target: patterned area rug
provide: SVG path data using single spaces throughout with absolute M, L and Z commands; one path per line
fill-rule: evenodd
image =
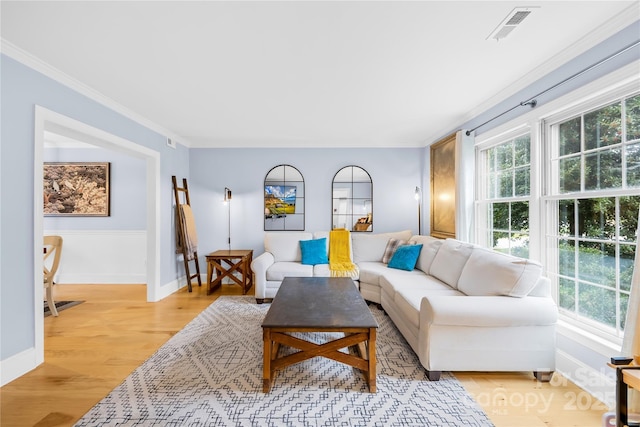
M 271 304 L 258 305 L 250 296 L 222 296 L 164 345 L 82 418 L 75 426 L 353 426 L 493 426 L 486 415 L 453 375 L 444 372 L 439 382 L 429 382 L 417 357 L 387 316 L 372 305 L 372 311 L 380 326 L 377 335 L 377 393 L 371 394 L 361 373 L 353 368 L 328 359 L 317 357 L 289 367 L 278 373 L 270 393 L 262 393 L 262 329 L 260 325 Z M 317 342 L 326 340 L 328 334 L 315 333 L 312 338 Z

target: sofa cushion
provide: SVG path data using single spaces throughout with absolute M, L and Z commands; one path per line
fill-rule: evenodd
M 379 285 L 379 280 L 382 275 L 389 270 L 386 264 L 379 262 L 362 262 L 358 264 L 359 272 L 359 280 L 364 283 L 367 283 L 375 285 Z
M 552 297 L 551 289 L 551 285 L 550 281 L 547 277 L 541 276 L 538 280 L 535 286 L 532 291 L 527 296 L 540 297 Z
M 313 277 L 332 277 L 332 273 L 330 269 L 330 264 L 318 264 L 313 266 Z M 357 281 L 359 280 L 359 272 L 356 270 L 349 276 L 352 280 Z
M 416 264 L 416 268 L 428 274 L 431 266 L 436 255 L 444 240 L 429 236 L 415 235 L 410 239 L 409 243 L 416 244 L 422 244 L 423 246 Z
M 452 289 L 450 286 L 431 276 L 425 274 L 419 270 L 407 271 L 387 268 L 387 272 L 380 278 L 379 283 L 381 289 L 392 298 L 394 298 L 396 291 L 404 289 L 416 289 L 426 293 L 436 290 L 448 290 Z
M 441 246 L 433 260 L 429 270 L 430 274 L 449 285 L 453 288 L 457 288 L 457 284 L 463 268 L 473 250 L 474 245 L 452 239 L 447 239 Z
M 417 287 L 404 287 L 397 290 L 394 297 L 394 301 L 398 309 L 403 315 L 414 327 L 419 328 L 421 302 L 423 297 L 428 295 L 433 296 L 437 295 L 444 296 L 465 296 L 462 293 L 447 286 L 443 286 L 443 288 L 426 291 Z
M 313 272 L 314 266 L 308 265 L 304 265 L 299 262 L 276 262 L 267 269 L 266 274 L 266 279 L 272 281 L 282 281 L 286 276 L 303 277 L 313 277 Z
M 411 236 L 411 230 L 404 230 L 406 231 L 374 234 L 368 233 L 351 233 L 352 240 L 353 262 L 357 264 L 358 262 L 369 261 L 381 262 L 388 242 L 390 238 L 405 240 L 409 240 Z
M 314 232 L 313 235 L 314 239 L 317 239 L 326 238 L 327 249 L 327 255 L 329 252 L 329 247 L 330 231 L 317 231 L 319 232 Z M 350 259 L 353 260 L 353 244 L 351 244 L 350 247 Z
M 458 289 L 468 295 L 479 296 L 501 295 L 515 297 L 525 297 L 534 289 L 542 272 L 542 266 L 536 262 L 483 248 L 475 248 L 464 267 L 458 281 Z
M 267 232 L 265 234 L 264 241 L 265 251 L 273 254 L 275 263 L 284 261 L 291 262 L 301 262 L 301 252 L 299 242 L 301 240 L 309 240 L 313 238 L 312 233 L 300 232 Z
M 402 245 L 407 244 L 406 240 L 390 238 L 388 241 L 383 255 L 382 262 L 386 264 L 389 262 L 395 253 L 398 247 Z
M 327 238 L 320 238 L 322 239 L 303 240 L 299 241 L 301 252 L 301 263 L 307 265 L 326 264 L 328 263 L 327 246 Z
M 410 271 L 414 269 L 421 250 L 422 248 L 422 244 L 418 244 L 414 245 L 403 245 L 397 248 L 393 256 L 389 262 L 388 267 L 398 269 Z
M 454 326 L 463 326 L 479 328 L 484 327 L 496 328 L 511 327 L 556 325 L 558 317 L 558 310 L 552 298 L 512 298 L 504 296 L 466 296 L 453 298 L 449 296 L 440 294 L 431 294 L 422 299 L 421 312 L 422 321 L 432 324 Z

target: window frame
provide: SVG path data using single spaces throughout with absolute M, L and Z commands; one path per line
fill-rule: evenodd
M 625 146 L 630 143 L 623 138 L 620 143 L 615 145 L 621 147 L 622 177 L 621 188 L 585 189 L 585 152 L 593 152 L 584 146 L 584 116 L 617 102 L 622 103 L 621 116 L 625 117 L 625 99 L 640 95 L 637 85 L 626 85 L 608 92 L 604 92 L 591 99 L 587 99 L 561 112 L 541 119 L 545 137 L 540 142 L 545 148 L 545 170 L 544 195 L 542 199 L 546 220 L 546 249 L 545 265 L 554 290 L 554 298 L 559 307 L 559 280 L 560 278 L 558 243 L 561 237 L 557 231 L 558 217 L 558 203 L 563 200 L 573 200 L 603 198 L 618 198 L 626 196 L 640 196 L 640 187 L 630 188 L 626 186 Z M 553 147 L 559 140 L 558 129 L 560 124 L 579 117 L 581 118 L 581 145 L 579 154 L 581 166 L 579 191 L 560 192 L 559 167 L 551 166 L 563 156 L 553 153 Z M 619 308 L 620 290 L 619 268 L 616 268 L 617 278 L 615 287 L 616 315 L 616 327 L 611 327 L 580 314 L 576 308 L 573 312 L 559 308 L 559 318 L 571 325 L 581 328 L 594 335 L 621 346 L 624 331 L 619 328 Z M 616 265 L 619 267 L 619 230 L 616 230 L 616 240 L 604 242 L 616 245 Z M 576 235 L 569 239 L 577 243 L 595 240 Z M 622 120 L 623 135 L 625 135 L 626 120 Z M 619 223 L 619 211 L 616 215 Z M 603 242 L 605 239 L 594 239 Z
M 534 140 L 538 133 L 536 129 L 529 123 L 524 123 L 518 126 L 501 133 L 480 143 L 476 144 L 476 180 L 475 223 L 479 226 L 475 227 L 475 242 L 485 247 L 492 247 L 490 235 L 494 227 L 489 222 L 490 218 L 488 206 L 493 203 L 511 203 L 525 201 L 529 203 L 529 258 L 539 260 L 540 256 L 539 247 L 530 237 L 539 231 L 539 223 L 531 213 L 539 207 L 537 202 L 539 187 L 534 181 L 534 177 L 540 176 L 534 170 L 534 161 L 539 155 L 539 150 L 535 147 Z M 530 139 L 529 178 L 529 196 L 524 196 L 494 197 L 488 194 L 489 190 L 486 179 L 491 172 L 487 169 L 487 155 L 488 151 L 528 134 Z M 515 170 L 515 165 L 512 165 L 511 170 Z
M 549 212 L 548 202 L 558 198 L 567 198 L 569 194 L 563 193 L 558 197 L 549 195 L 546 188 L 551 172 L 543 160 L 548 158 L 548 148 L 545 142 L 549 131 L 547 125 L 549 121 L 556 121 L 604 106 L 617 98 L 624 96 L 633 96 L 640 86 L 640 76 L 637 72 L 640 61 L 635 61 L 548 102 L 539 99 L 538 106 L 511 120 L 505 122 L 475 136 L 476 166 L 482 165 L 478 160 L 480 150 L 505 140 L 526 128 L 531 129 L 530 213 L 530 244 L 529 259 L 542 261 L 543 275 L 549 276 L 548 271 L 557 271 L 557 254 L 549 241 L 548 228 L 557 225 L 556 212 Z M 558 327 L 559 332 L 602 354 L 609 354 L 613 351 L 619 351 L 623 339 L 604 333 L 585 322 L 571 320 L 561 314 Z M 474 219 L 476 224 L 480 224 L 487 216 L 482 217 L 480 208 L 483 180 L 483 171 L 477 167 L 475 175 L 476 196 L 475 200 Z M 551 290 L 554 300 L 558 302 L 558 288 L 556 283 L 552 283 Z M 477 230 L 475 237 L 477 243 L 486 246 L 486 239 L 482 240 Z M 619 192 L 627 194 L 626 190 Z

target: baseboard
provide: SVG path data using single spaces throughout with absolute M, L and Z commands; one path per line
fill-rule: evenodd
M 39 365 L 34 347 L 33 347 L 1 361 L 0 362 L 0 387 L 5 385 L 34 369 Z
M 578 409 L 576 410 L 591 408 L 602 409 L 604 413 L 615 406 L 615 371 L 612 369 L 599 371 L 562 351 L 557 351 L 556 356 L 556 368 L 558 372 L 582 389 L 585 392 L 572 397 L 568 404 L 576 407 L 567 409 Z M 561 380 L 551 380 L 552 387 L 555 381 L 563 381 Z M 556 386 L 561 385 L 556 382 Z
M 159 301 L 187 286 L 186 281 L 186 275 L 177 279 L 167 283 L 161 286 L 158 291 L 156 301 Z

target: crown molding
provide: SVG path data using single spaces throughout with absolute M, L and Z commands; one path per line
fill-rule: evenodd
M 174 141 L 179 141 L 180 144 L 189 148 L 193 145 L 188 140 L 181 136 L 176 134 L 153 121 L 131 110 L 119 103 L 71 76 L 52 66 L 34 55 L 20 48 L 3 38 L 0 38 L 0 52 L 34 70 L 108 108 L 145 127 L 167 137 Z

